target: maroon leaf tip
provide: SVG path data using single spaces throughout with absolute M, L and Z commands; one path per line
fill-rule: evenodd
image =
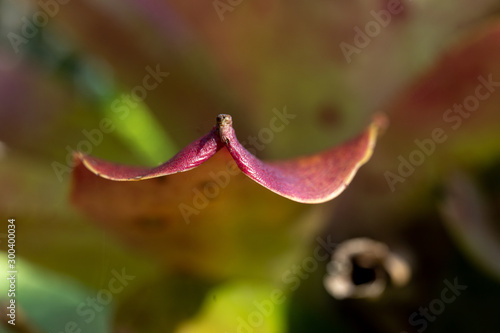
M 353 178 L 358 169 L 370 158 L 374 147 L 378 130 L 385 125 L 385 117 L 377 116 L 364 132 L 355 138 L 339 146 L 316 154 L 283 161 L 271 162 L 264 162 L 255 157 L 239 143 L 233 129 L 231 115 L 221 114 L 216 117 L 216 124 L 208 134 L 191 143 L 162 165 L 154 168 L 135 167 L 116 164 L 77 152 L 74 155 L 77 165 L 81 163 L 89 170 L 100 177 L 116 181 L 135 181 L 159 177 L 190 170 L 200 165 L 222 149 L 227 149 L 241 171 L 253 180 L 268 189 L 282 196 L 301 203 L 320 203 L 333 199 L 343 191 Z

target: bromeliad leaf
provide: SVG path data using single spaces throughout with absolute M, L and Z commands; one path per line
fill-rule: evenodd
M 351 181 L 357 171 L 371 156 L 375 143 L 378 130 L 386 122 L 382 116 L 377 116 L 364 132 L 350 141 L 332 149 L 313 155 L 301 157 L 291 160 L 272 162 L 264 162 L 255 157 L 239 143 L 232 125 L 232 119 L 230 115 L 222 114 L 217 117 L 217 123 L 208 134 L 189 144 L 171 159 L 165 163 L 155 168 L 147 168 L 119 165 L 77 152 L 75 156 L 77 168 L 83 165 L 97 176 L 116 181 L 133 181 L 142 180 L 165 176 L 193 169 L 208 160 L 220 150 L 226 150 L 234 160 L 239 169 L 251 179 L 268 189 L 286 198 L 303 203 L 320 203 L 328 201 L 339 195 Z M 78 171 L 73 174 L 78 175 Z

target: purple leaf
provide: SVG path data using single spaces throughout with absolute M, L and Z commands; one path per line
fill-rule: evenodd
M 190 170 L 200 165 L 222 149 L 227 149 L 241 171 L 253 180 L 268 189 L 282 196 L 301 203 L 321 203 L 332 199 L 339 195 L 351 181 L 359 167 L 369 159 L 375 144 L 377 131 L 384 122 L 384 118 L 380 116 L 376 117 L 372 124 L 359 136 L 344 144 L 326 151 L 313 155 L 301 157 L 291 160 L 272 162 L 263 162 L 246 150 L 238 141 L 232 126 L 232 118 L 228 115 L 222 114 L 217 117 L 217 125 L 206 135 L 188 145 L 171 159 L 165 163 L 155 168 L 148 168 L 125 166 L 112 163 L 79 153 L 74 154 L 78 164 L 80 160 L 88 169 L 98 176 L 115 181 L 129 181 L 149 179 L 173 174 Z

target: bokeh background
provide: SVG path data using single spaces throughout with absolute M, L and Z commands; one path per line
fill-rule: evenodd
M 3 311 L 1 332 L 438 332 L 498 332 L 500 288 L 500 7 L 497 0 L 470 0 L 282 1 L 215 0 L 194 2 L 159 0 L 15 0 L 0 0 L 0 234 L 2 271 L 7 271 L 7 219 L 16 218 L 16 326 L 8 325 Z M 132 224 L 108 223 L 104 217 L 130 211 L 146 202 L 162 207 L 168 203 L 155 201 L 155 193 L 117 192 L 94 197 L 109 209 L 97 217 L 72 204 L 72 150 L 81 150 L 118 163 L 153 166 L 167 160 L 188 143 L 210 131 L 218 113 L 231 113 L 238 137 L 262 159 L 284 159 L 317 152 L 339 144 L 361 132 L 374 113 L 386 113 L 390 124 L 378 141 L 371 160 L 362 167 L 347 190 L 333 201 L 317 205 L 304 205 L 287 200 L 237 176 L 191 221 L 164 221 L 153 212 Z M 402 287 L 384 262 L 356 259 L 346 278 L 352 289 L 366 287 L 380 279 L 388 283 L 377 297 L 339 298 L 324 288 L 330 260 L 318 255 L 317 246 L 334 251 L 340 243 L 362 236 L 385 244 L 412 273 Z M 295 117 L 268 140 L 251 143 L 273 118 L 286 111 Z M 2 278 L 0 296 L 4 312 L 9 281 Z M 177 183 L 178 195 L 193 195 L 193 187 Z M 147 74 L 157 80 L 145 82 Z

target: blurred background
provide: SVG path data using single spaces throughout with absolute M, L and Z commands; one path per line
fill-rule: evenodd
M 274 1 L 216 0 L 193 2 L 161 0 L 0 0 L 0 267 L 8 275 L 8 219 L 16 219 L 16 326 L 8 324 L 9 280 L 1 279 L 2 324 L 0 332 L 246 332 L 497 332 L 500 322 L 497 312 L 500 287 L 500 5 L 497 0 L 413 1 Z M 314 153 L 337 145 L 359 134 L 378 111 L 386 114 L 390 124 L 378 141 L 371 158 L 340 197 L 319 205 L 298 204 L 278 196 L 237 174 L 206 203 L 196 203 L 196 190 L 211 180 L 212 166 L 190 172 L 199 186 L 182 180 L 124 183 L 118 190 L 105 182 L 96 192 L 86 192 L 72 182 L 72 151 L 77 150 L 119 163 L 155 167 L 213 127 L 217 113 L 231 113 L 239 140 L 261 159 L 284 159 Z M 171 205 L 157 198 L 162 189 L 185 199 L 194 210 L 189 222 L 166 218 Z M 280 131 L 269 131 L 279 121 Z

